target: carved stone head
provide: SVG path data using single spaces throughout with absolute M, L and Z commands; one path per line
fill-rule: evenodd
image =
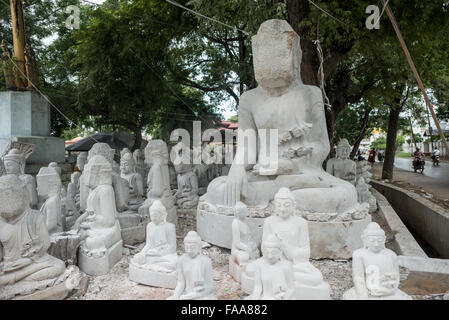
M 165 207 L 160 200 L 155 200 L 149 210 L 150 211 L 150 215 L 151 221 L 152 222 L 157 225 L 161 223 L 166 222 L 167 212 Z
M 262 23 L 256 35 L 252 37 L 253 58 L 255 77 L 259 85 L 266 89 L 273 89 L 287 87 L 294 81 L 301 82 L 300 69 L 302 55 L 299 36 L 285 20 L 271 19 Z
M 151 140 L 148 144 L 145 149 L 145 163 L 150 166 L 156 163 L 168 164 L 169 156 L 167 145 L 163 140 Z
M 246 205 L 242 202 L 237 202 L 235 206 L 234 207 L 234 217 L 240 220 L 244 220 L 247 216 L 248 218 L 248 209 Z
M 374 253 L 377 253 L 385 249 L 385 244 L 386 238 L 385 233 L 376 222 L 371 222 L 365 229 L 362 234 L 362 240 L 365 248 Z
M 347 139 L 346 140 L 345 138 L 340 140 L 337 146 L 337 157 L 344 160 L 349 158 L 351 150 L 351 147 Z
M 29 207 L 29 195 L 25 186 L 17 175 L 8 174 L 0 177 L 0 217 L 8 221 L 14 220 L 26 211 Z
M 202 246 L 202 241 L 200 236 L 194 231 L 189 231 L 184 239 L 184 245 L 186 254 L 193 258 L 200 254 Z
M 95 143 L 89 151 L 88 154 L 88 161 L 89 161 L 95 156 L 99 155 L 103 156 L 112 166 L 112 164 L 114 160 L 115 150 L 111 148 L 108 144 L 104 143 Z
M 135 165 L 136 167 L 135 161 L 133 155 L 129 152 L 123 154 L 120 161 L 120 167 L 121 173 L 126 174 L 135 173 Z
M 77 166 L 80 171 L 82 172 L 84 171 L 84 167 L 87 162 L 88 154 L 87 152 L 80 152 L 80 153 L 77 158 L 76 163 Z
M 19 175 L 24 174 L 25 164 L 26 160 L 25 156 L 20 150 L 16 149 L 11 149 L 8 153 L 8 154 L 3 157 L 5 169 L 7 174 L 12 174 Z
M 108 162 L 106 158 L 100 155 L 96 155 L 89 159 L 88 163 L 85 167 L 85 172 L 87 184 L 89 188 L 94 189 L 101 185 L 112 185 L 112 165 Z
M 296 206 L 295 198 L 289 188 L 280 188 L 278 192 L 275 194 L 274 198 L 274 202 L 276 215 L 277 215 L 283 219 L 286 219 L 295 214 Z
M 263 256 L 270 264 L 274 264 L 280 260 L 281 259 L 282 251 L 282 244 L 280 239 L 275 235 L 269 235 L 264 241 L 262 246 L 263 250 Z

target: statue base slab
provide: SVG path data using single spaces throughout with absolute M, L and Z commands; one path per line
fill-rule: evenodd
M 38 281 L 28 281 L 24 280 L 13 285 L 4 286 L 0 291 L 0 300 L 62 300 L 66 298 L 79 283 L 80 275 L 79 269 L 74 266 L 70 266 L 60 277 L 53 279 Z
M 236 281 L 240 283 L 241 282 L 242 274 L 246 266 L 247 265 L 241 265 L 237 263 L 236 262 L 231 255 L 229 258 L 229 273 Z
M 404 292 L 398 289 L 397 289 L 395 294 L 394 295 L 386 296 L 369 296 L 365 298 L 362 299 L 358 297 L 355 288 L 351 288 L 344 293 L 342 297 L 342 300 L 413 300 L 411 297 Z
M 142 216 L 135 212 L 126 211 L 118 214 L 118 220 L 120 224 L 121 235 L 124 244 L 131 245 L 140 243 L 145 242 L 146 236 L 146 227 L 148 222 L 148 219 L 142 217 Z
M 365 208 L 366 212 L 360 212 L 360 219 L 356 219 L 348 218 L 348 221 L 338 220 L 329 220 L 331 215 L 321 215 L 327 219 L 327 221 L 311 221 L 311 218 L 315 220 L 318 214 L 309 214 L 309 219 L 298 210 L 296 214 L 302 216 L 308 220 L 310 242 L 311 246 L 311 258 L 316 259 L 328 258 L 331 259 L 348 259 L 352 257 L 352 252 L 357 249 L 363 246 L 361 238 L 362 232 L 371 221 L 371 217 Z M 230 214 L 226 214 L 218 213 L 210 208 L 214 206 L 200 202 L 197 213 L 197 232 L 205 242 L 224 248 L 230 249 L 232 245 L 232 223 L 234 216 Z M 262 237 L 263 230 L 264 218 L 250 216 L 246 220 L 258 246 L 260 246 Z M 231 208 L 225 212 L 232 212 Z M 352 215 L 357 216 L 358 212 Z
M 121 260 L 122 256 L 123 248 L 123 242 L 124 241 L 120 240 L 110 248 L 103 255 L 99 257 L 91 256 L 89 257 L 82 249 L 82 247 L 79 251 L 78 258 L 79 266 L 80 270 L 89 275 L 94 276 L 106 275 L 113 267 L 117 262 Z
M 134 264 L 130 263 L 129 268 L 129 279 L 137 283 L 146 285 L 154 287 L 158 287 L 172 289 L 176 288 L 177 280 L 177 271 L 169 273 L 158 272 L 151 270 L 142 268 Z

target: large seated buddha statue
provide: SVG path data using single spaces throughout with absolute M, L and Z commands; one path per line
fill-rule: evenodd
M 318 87 L 304 84 L 300 76 L 301 56 L 300 38 L 286 21 L 273 19 L 262 23 L 257 34 L 252 39 L 254 68 L 255 76 L 259 86 L 244 93 L 240 99 L 238 123 L 239 130 L 236 153 L 228 175 L 216 178 L 209 185 L 206 194 L 200 198 L 198 217 L 205 211 L 232 216 L 232 208 L 239 200 L 247 205 L 252 217 L 265 217 L 271 215 L 273 197 L 280 188 L 289 188 L 293 193 L 298 211 L 310 221 L 353 220 L 352 216 L 359 208 L 356 189 L 351 183 L 335 177 L 323 170 L 322 165 L 330 151 L 322 93 Z M 210 225 L 210 221 L 203 225 L 200 219 L 198 232 L 206 241 L 216 244 L 215 240 L 205 236 L 203 230 Z M 231 240 L 227 238 L 225 247 L 229 247 Z M 229 232 L 230 227 L 220 228 Z M 251 134 L 256 139 L 250 139 Z

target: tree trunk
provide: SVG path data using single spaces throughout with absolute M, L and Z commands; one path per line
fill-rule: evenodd
M 134 152 L 136 150 L 141 148 L 142 142 L 142 132 L 141 134 L 142 128 L 139 127 L 139 128 L 133 130 L 133 131 L 135 138 L 134 144 L 131 151 Z
M 25 32 L 23 11 L 22 0 L 10 0 L 10 4 L 12 23 L 13 40 L 14 54 L 15 59 L 20 71 L 16 71 L 16 87 L 20 90 L 25 90 L 27 83 L 26 79 L 24 77 L 26 71 L 25 68 Z
M 396 105 L 396 108 L 390 108 L 388 124 L 388 128 L 386 142 L 385 157 L 382 172 L 382 179 L 389 179 L 389 180 L 393 179 L 393 175 L 394 161 L 396 149 L 396 140 L 399 121 L 399 115 L 402 108 Z
M 366 130 L 369 120 L 369 116 L 371 109 L 369 108 L 368 107 L 365 111 L 364 117 L 361 130 L 360 131 L 358 137 L 357 137 L 352 150 L 350 154 L 350 159 L 354 160 L 354 158 L 359 148 L 361 142 L 365 136 L 366 132 Z

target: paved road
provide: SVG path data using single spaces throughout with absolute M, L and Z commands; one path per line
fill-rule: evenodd
M 393 175 L 393 180 L 406 182 L 419 187 L 443 200 L 449 199 L 449 163 L 440 163 L 440 167 L 432 167 L 431 159 L 426 160 L 426 165 L 423 174 L 419 173 L 415 173 L 412 167 L 412 159 L 402 158 L 395 158 L 395 167 Z M 371 171 L 373 174 L 380 177 L 383 163 L 376 162 Z

